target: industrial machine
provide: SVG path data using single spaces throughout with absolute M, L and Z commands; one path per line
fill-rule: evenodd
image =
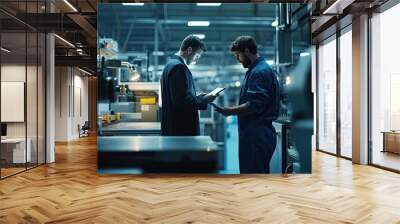
M 98 132 L 99 136 L 106 135 L 159 135 L 160 131 L 160 101 L 159 93 L 160 85 L 158 82 L 146 82 L 144 67 L 146 59 L 145 55 L 140 53 L 119 53 L 118 49 L 118 45 L 113 39 L 100 39 L 99 56 L 99 83 L 98 106 Z

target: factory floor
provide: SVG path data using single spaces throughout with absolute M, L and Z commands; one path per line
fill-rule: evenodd
M 56 144 L 56 163 L 42 166 L 0 181 L 0 223 L 181 223 L 386 223 L 400 223 L 400 175 L 373 167 L 356 165 L 349 161 L 318 152 L 313 152 L 313 175 L 290 175 L 290 177 L 261 175 L 145 175 L 138 176 L 128 175 L 97 175 L 96 170 L 96 137 L 91 137 L 64 144 Z

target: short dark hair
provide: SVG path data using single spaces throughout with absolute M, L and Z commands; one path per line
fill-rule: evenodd
M 185 38 L 182 42 L 180 48 L 181 51 L 185 51 L 188 47 L 192 47 L 193 51 L 198 51 L 196 50 L 201 49 L 205 52 L 206 51 L 206 47 L 202 40 L 198 37 L 192 34 L 185 37 Z
M 237 51 L 244 52 L 244 51 L 247 47 L 252 54 L 256 54 L 257 52 L 257 44 L 254 38 L 250 36 L 238 36 L 235 41 L 232 42 L 230 49 L 231 52 Z

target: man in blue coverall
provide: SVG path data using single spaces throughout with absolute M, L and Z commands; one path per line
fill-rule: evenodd
M 219 108 L 215 109 L 225 116 L 238 115 L 239 149 L 239 159 L 240 173 L 269 173 L 269 164 L 276 146 L 276 133 L 272 123 L 279 115 L 279 83 L 275 74 L 267 63 L 265 59 L 259 56 L 255 39 L 249 36 L 239 36 L 232 44 L 230 49 L 244 68 L 248 68 L 240 92 L 239 106 Z

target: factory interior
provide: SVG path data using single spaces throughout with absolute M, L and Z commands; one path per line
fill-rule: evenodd
M 400 18 L 400 3 L 396 0 L 218 1 L 191 1 L 47 0 L 1 0 L 0 5 L 0 111 L 1 134 L 0 155 L 0 223 L 297 223 L 400 223 L 400 192 L 400 104 L 395 95 L 400 93 L 400 72 L 396 64 L 400 33 L 395 27 Z M 203 41 L 207 49 L 196 62 L 186 66 L 192 73 L 196 94 L 209 93 L 219 87 L 225 88 L 212 103 L 224 107 L 238 106 L 246 80 L 247 71 L 230 50 L 232 42 L 239 36 L 252 36 L 257 42 L 258 54 L 274 72 L 279 83 L 279 116 L 272 124 L 276 134 L 276 145 L 268 165 L 269 174 L 240 174 L 238 116 L 223 116 L 214 105 L 198 111 L 200 136 L 162 136 L 162 76 L 167 63 L 180 51 L 181 43 L 190 34 Z
M 311 76 L 311 56 L 309 15 L 310 5 L 290 4 L 280 7 L 274 4 L 241 3 L 207 7 L 190 3 L 172 3 L 138 6 L 126 4 L 103 4 L 98 7 L 98 34 L 99 38 L 98 79 L 98 115 L 102 120 L 98 126 L 99 172 L 129 173 L 130 168 L 133 173 L 138 172 L 146 172 L 146 165 L 135 167 L 140 161 L 129 161 L 126 156 L 121 154 L 125 159 L 121 158 L 112 150 L 105 147 L 106 141 L 112 141 L 109 136 L 142 136 L 134 140 L 138 146 L 150 136 L 160 136 L 160 115 L 162 100 L 160 94 L 160 80 L 163 69 L 170 57 L 179 51 L 181 41 L 189 34 L 194 34 L 203 39 L 208 49 L 195 64 L 189 65 L 194 78 L 196 93 L 207 93 L 218 87 L 227 88 L 214 102 L 220 105 L 236 105 L 246 69 L 241 66 L 229 50 L 230 43 L 238 36 L 243 35 L 254 36 L 259 42 L 259 53 L 279 74 L 278 78 L 282 86 L 282 106 L 281 115 L 274 125 L 278 133 L 285 133 L 284 137 L 277 139 L 280 143 L 275 151 L 270 167 L 272 173 L 310 173 L 311 158 L 312 110 L 308 110 L 309 135 L 302 135 L 301 138 L 309 138 L 308 145 L 300 154 L 296 145 L 288 140 L 292 134 L 289 130 L 291 126 L 290 117 L 298 111 L 292 109 L 288 91 L 293 78 L 290 73 L 301 64 L 304 68 L 299 77 Z M 204 169 L 198 168 L 197 172 L 215 172 L 223 174 L 239 174 L 237 118 L 232 116 L 226 118 L 215 111 L 214 107 L 208 106 L 206 110 L 200 110 L 200 135 L 210 137 L 197 143 L 200 150 L 204 150 L 206 154 L 215 154 L 208 158 Z M 171 158 L 179 140 L 170 140 L 171 148 L 162 148 Z M 186 156 L 193 162 L 202 157 L 198 154 L 191 156 L 189 153 L 185 155 L 178 154 L 175 159 L 179 161 Z M 287 28 L 280 30 L 271 25 L 277 17 L 282 18 L 281 23 Z M 154 163 L 163 163 L 166 156 L 159 154 L 161 161 L 151 156 L 150 166 L 154 168 Z M 305 89 L 304 96 L 312 109 L 312 94 Z M 190 16 L 195 17 L 194 22 L 205 22 L 210 24 L 201 24 L 187 25 L 192 22 L 187 20 Z M 290 20 L 297 23 L 282 21 L 288 17 L 290 12 Z M 164 172 L 162 167 L 151 172 Z M 144 153 L 141 147 L 137 146 L 139 153 Z M 195 140 L 189 139 L 187 143 L 192 144 Z M 146 150 L 159 150 L 155 147 Z M 131 145 L 124 140 L 124 145 Z M 176 173 L 183 169 L 176 168 Z M 142 31 L 136 35 L 135 30 Z M 211 145 L 206 142 L 216 142 Z M 187 149 L 191 146 L 181 146 Z M 212 152 L 207 152 L 209 146 Z M 191 170 L 192 164 L 186 170 Z M 157 138 L 148 140 L 157 141 Z M 148 148 L 146 144 L 142 147 Z

